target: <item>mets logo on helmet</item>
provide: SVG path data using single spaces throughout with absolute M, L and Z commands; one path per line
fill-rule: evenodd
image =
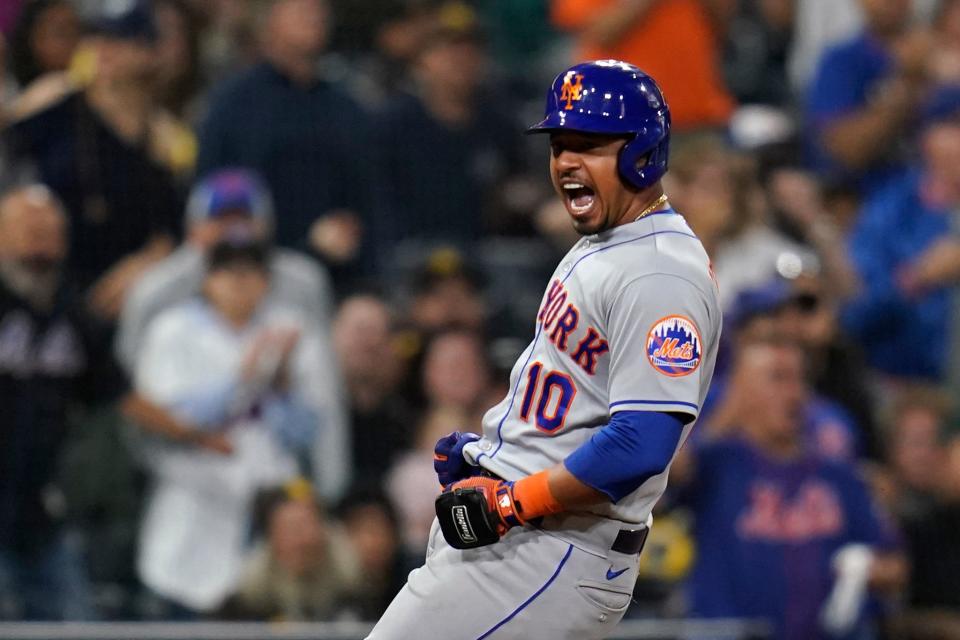
M 573 71 L 569 71 L 564 78 L 560 98 L 561 102 L 566 101 L 566 105 L 564 106 L 564 110 L 573 110 L 572 102 L 582 100 L 582 81 L 584 76 Z
M 650 363 L 658 372 L 671 377 L 677 377 L 689 375 L 697 369 L 701 361 L 701 341 L 698 329 L 690 319 L 679 315 L 671 315 L 658 320 L 649 330 L 647 340 L 647 356 Z

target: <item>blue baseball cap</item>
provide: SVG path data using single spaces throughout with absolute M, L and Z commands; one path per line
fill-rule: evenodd
M 793 299 L 794 293 L 791 284 L 783 278 L 778 278 L 757 287 L 743 290 L 737 296 L 729 314 L 729 322 L 734 327 L 739 328 L 758 316 L 775 313 L 786 307 Z
M 196 184 L 189 195 L 186 212 L 186 222 L 188 226 L 192 223 L 216 218 L 228 212 L 237 212 L 246 213 L 255 218 L 260 218 L 272 225 L 273 219 L 273 203 L 269 190 L 258 174 L 248 169 L 229 168 L 214 172 Z

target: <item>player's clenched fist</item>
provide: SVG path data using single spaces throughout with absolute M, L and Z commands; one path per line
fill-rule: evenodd
M 512 527 L 527 524 L 530 520 L 563 510 L 561 506 L 551 493 L 548 483 L 548 473 L 544 471 L 514 482 L 479 476 L 468 478 L 453 484 L 437 498 L 435 503 L 438 520 L 445 539 L 454 548 L 465 549 L 488 545 L 496 542 Z
M 469 464 L 463 457 L 463 449 L 467 444 L 479 440 L 480 436 L 473 433 L 463 433 L 455 431 L 438 440 L 435 446 L 434 457 L 434 468 L 441 486 L 445 488 L 457 481 L 477 475 L 481 471 L 480 467 Z

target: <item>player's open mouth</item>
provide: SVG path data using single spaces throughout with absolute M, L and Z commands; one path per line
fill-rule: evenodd
M 577 215 L 581 215 L 589 211 L 593 206 L 595 199 L 595 193 L 593 189 L 579 182 L 570 182 L 562 184 L 562 189 L 566 197 L 571 213 Z

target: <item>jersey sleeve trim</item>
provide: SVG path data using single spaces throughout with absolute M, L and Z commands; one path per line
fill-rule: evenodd
M 695 418 L 699 413 L 699 404 L 676 400 L 655 400 L 629 399 L 614 402 L 609 404 L 609 408 L 613 411 L 636 410 L 642 411 L 645 410 L 668 411 L 672 409 L 684 413 L 692 414 Z

